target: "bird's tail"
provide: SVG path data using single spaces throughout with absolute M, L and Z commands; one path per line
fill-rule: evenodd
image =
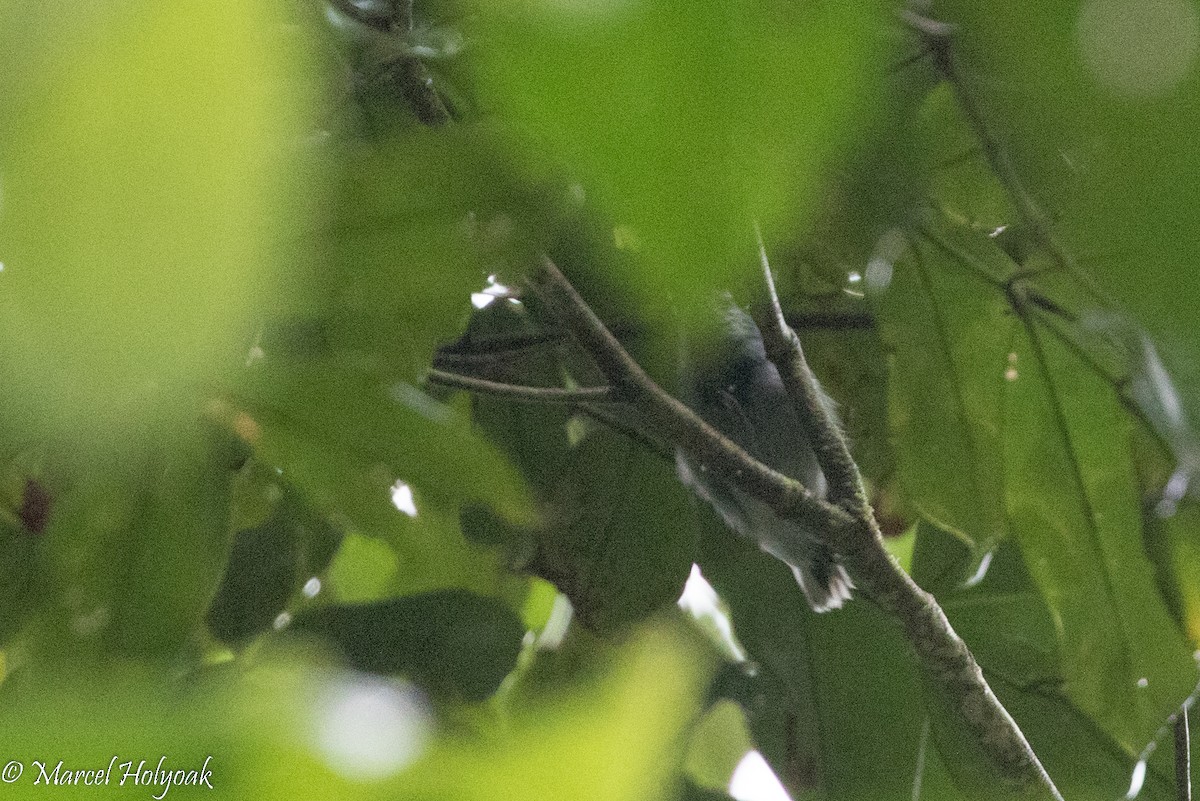
M 854 585 L 844 568 L 828 553 L 823 553 L 812 559 L 803 561 L 800 565 L 790 565 L 803 593 L 813 610 L 819 613 L 840 608 L 844 602 L 850 599 Z

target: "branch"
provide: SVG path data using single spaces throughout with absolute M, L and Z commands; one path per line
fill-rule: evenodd
M 559 404 L 578 405 L 588 403 L 616 402 L 613 389 L 607 386 L 570 389 L 557 387 L 538 387 L 510 384 L 471 377 L 434 369 L 429 371 L 427 378 L 433 383 L 440 385 L 503 398 L 519 402 L 546 404 Z
M 579 406 L 581 412 L 596 421 L 624 435 L 674 467 L 675 457 L 673 445 L 655 438 L 636 417 L 632 419 L 615 411 L 611 407 L 589 404 Z M 621 407 L 622 412 L 628 407 Z
M 545 258 L 528 280 L 550 309 L 592 357 L 621 400 L 629 402 L 643 414 L 648 426 L 666 441 L 673 442 L 715 474 L 771 506 L 778 515 L 821 532 L 827 544 L 837 552 L 859 588 L 901 625 L 919 660 L 941 694 L 953 704 L 970 733 L 1002 779 L 1031 796 L 1061 801 L 1061 797 L 1018 727 L 991 690 L 971 652 L 954 631 L 935 599 L 915 584 L 883 547 L 882 536 L 861 490 L 861 478 L 852 460 L 844 463 L 843 486 L 856 486 L 854 497 L 861 506 L 853 511 L 822 501 L 796 480 L 766 467 L 695 415 L 689 408 L 660 389 L 621 346 L 553 263 Z
M 544 333 L 527 333 L 489 338 L 481 343 L 470 342 L 465 338 L 453 344 L 439 347 L 432 358 L 434 367 L 454 372 L 461 368 L 474 369 L 521 360 L 560 347 L 566 340 L 565 336 L 556 332 Z

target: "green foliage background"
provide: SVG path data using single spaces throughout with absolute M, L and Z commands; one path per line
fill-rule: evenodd
M 102 769 L 113 754 L 194 769 L 211 755 L 214 789 L 226 798 L 725 799 L 734 766 L 756 748 L 795 799 L 967 799 L 1000 795 L 944 699 L 928 692 L 897 627 L 861 597 L 834 614 L 811 614 L 787 569 L 728 531 L 676 481 L 670 449 L 566 410 L 470 398 L 425 384 L 431 364 L 508 382 L 548 386 L 597 382 L 585 356 L 548 330 L 534 300 L 471 304 L 488 283 L 511 286 L 546 251 L 661 382 L 673 386 L 676 332 L 717 288 L 754 292 L 753 224 L 760 223 L 795 326 L 840 409 L 894 553 L 943 606 L 1068 800 L 1119 798 L 1143 760 L 1142 799 L 1173 798 L 1168 719 L 1196 688 L 1200 616 L 1200 506 L 1160 503 L 1168 479 L 1200 469 L 1197 253 L 1198 9 L 1190 2 L 939 3 L 921 13 L 954 26 L 955 80 L 947 81 L 920 37 L 889 4 L 521 0 L 416 3 L 413 29 L 382 32 L 351 18 L 388 4 L 131 0 L 37 7 L 5 0 L 0 7 L 0 754 L 27 767 L 1 794 L 137 792 L 128 788 L 36 787 L 33 761 Z M 720 641 L 714 616 L 696 620 L 675 606 L 694 563 L 717 591 L 739 645 Z M 530 341 L 515 360 L 470 361 Z M 430 98 L 453 119 L 429 125 Z

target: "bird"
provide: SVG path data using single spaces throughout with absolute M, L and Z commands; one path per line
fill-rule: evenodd
M 828 486 L 806 431 L 776 369 L 766 355 L 761 333 L 750 315 L 726 292 L 715 297 L 714 308 L 720 319 L 716 334 L 705 338 L 701 354 L 694 341 L 685 341 L 680 366 L 681 397 L 699 416 L 762 463 L 798 481 L 822 498 Z M 832 549 L 810 527 L 779 517 L 767 504 L 709 472 L 680 449 L 676 449 L 676 466 L 680 481 L 715 509 L 726 525 L 790 567 L 810 607 L 817 613 L 840 608 L 850 597 L 853 583 Z M 833 414 L 834 403 L 821 391 L 821 402 Z

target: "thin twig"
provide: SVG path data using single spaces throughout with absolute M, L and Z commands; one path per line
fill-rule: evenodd
M 1177 713 L 1174 728 L 1176 795 L 1178 801 L 1191 801 L 1190 738 L 1188 715 L 1188 707 L 1185 703 Z
M 581 413 L 610 428 L 624 435 L 672 465 L 676 462 L 674 450 L 670 445 L 655 438 L 635 419 L 631 420 L 628 416 L 617 413 L 610 407 L 591 404 L 583 404 L 578 408 Z
M 557 387 L 536 387 L 510 384 L 471 377 L 434 369 L 429 371 L 427 378 L 431 383 L 526 403 L 577 405 L 587 403 L 606 403 L 618 402 L 612 387 L 584 387 L 572 389 Z
M 490 336 L 485 339 L 477 340 L 464 338 L 454 343 L 439 347 L 434 354 L 434 362 L 437 367 L 439 362 L 444 362 L 444 366 L 457 367 L 462 365 L 487 364 L 517 358 L 522 358 L 530 354 L 559 347 L 567 341 L 566 335 L 560 332 L 539 331 L 514 334 Z

